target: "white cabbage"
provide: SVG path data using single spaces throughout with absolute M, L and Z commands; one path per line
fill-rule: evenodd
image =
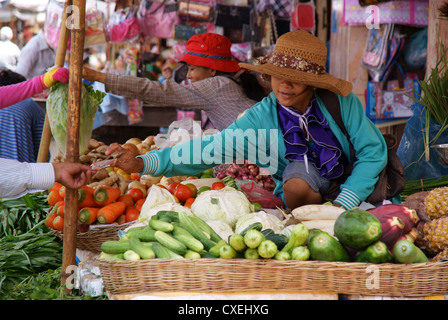
M 229 236 L 233 234 L 234 233 L 231 227 L 226 223 L 221 221 L 215 221 L 217 220 L 213 221 L 207 221 L 206 223 L 223 239 L 227 241 L 228 241 Z
M 258 211 L 252 213 L 246 214 L 239 218 L 236 224 L 235 229 L 235 233 L 240 233 L 247 227 L 254 223 L 259 222 L 263 225 L 262 229 L 272 229 L 276 233 L 280 233 L 285 227 L 283 222 L 276 216 L 272 214 L 267 213 L 263 211 Z
M 238 219 L 242 216 L 252 211 L 252 206 L 244 193 L 228 186 L 219 190 L 213 190 L 205 191 L 199 194 L 191 207 L 193 214 L 205 221 L 221 221 L 226 223 L 233 229 Z

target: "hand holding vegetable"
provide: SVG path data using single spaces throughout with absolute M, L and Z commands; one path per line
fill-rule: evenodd
M 55 176 L 55 181 L 60 183 L 69 188 L 78 188 L 84 185 L 89 181 L 91 177 L 95 172 L 90 166 L 79 163 L 53 163 L 54 170 Z
M 41 81 L 42 87 L 44 90 L 49 88 L 51 87 L 58 81 L 65 83 L 67 83 L 69 79 L 69 70 L 65 68 L 54 67 L 49 71 L 40 77 Z
M 124 148 L 118 143 L 112 143 L 109 147 L 105 154 L 108 156 L 111 155 L 113 156 L 116 155 L 116 160 L 115 158 L 114 166 L 120 168 L 126 172 L 129 173 L 141 172 L 143 170 L 144 166 L 143 160 L 135 155 L 130 149 Z

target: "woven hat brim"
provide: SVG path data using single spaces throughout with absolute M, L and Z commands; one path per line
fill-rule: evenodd
M 192 55 L 186 54 L 178 61 L 194 65 L 208 68 L 224 72 L 232 73 L 237 71 L 241 69 L 238 64 L 238 61 L 234 60 L 222 60 L 200 57 L 194 56 Z
M 326 89 L 342 96 L 347 96 L 351 92 L 353 87 L 351 83 L 349 82 L 335 77 L 326 72 L 322 74 L 315 74 L 287 68 L 281 68 L 272 64 L 268 63 L 260 65 L 254 65 L 243 63 L 238 64 L 242 68 L 269 75 L 292 82 L 304 84 L 318 88 Z

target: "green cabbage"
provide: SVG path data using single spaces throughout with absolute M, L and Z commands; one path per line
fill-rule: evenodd
M 213 190 L 205 191 L 199 194 L 191 207 L 193 214 L 205 221 L 221 221 L 227 223 L 233 230 L 238 219 L 242 216 L 252 211 L 252 205 L 249 201 L 244 193 L 228 186 L 219 190 Z
M 68 84 L 58 83 L 53 86 L 47 99 L 47 103 L 46 108 L 52 135 L 60 152 L 64 155 L 66 154 L 67 130 L 68 91 Z M 90 85 L 83 83 L 81 96 L 80 117 L 79 140 L 79 153 L 82 154 L 87 151 L 92 132 L 93 125 L 99 105 L 100 105 L 105 95 L 103 92 L 94 90 Z

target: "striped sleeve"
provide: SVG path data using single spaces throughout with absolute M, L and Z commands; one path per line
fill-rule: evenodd
M 150 152 L 142 156 L 137 156 L 139 157 L 143 160 L 144 164 L 144 168 L 143 168 L 142 172 L 138 173 L 141 174 L 139 175 L 146 174 L 152 175 L 158 171 L 160 166 L 159 163 L 159 158 L 156 152 Z
M 334 202 L 340 205 L 341 205 L 347 210 L 351 209 L 358 206 L 361 202 L 361 199 L 352 191 L 346 188 L 343 188 L 341 192 L 335 200 Z

